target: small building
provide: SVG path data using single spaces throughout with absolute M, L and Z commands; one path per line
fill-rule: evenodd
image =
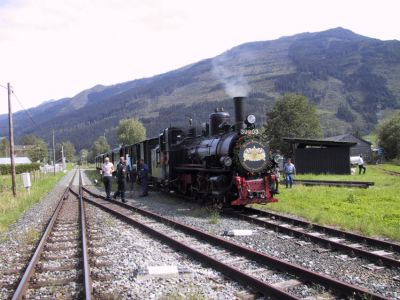
M 14 158 L 14 162 L 17 166 L 17 164 L 30 164 L 32 163 L 30 159 L 27 157 L 16 157 Z M 11 163 L 11 159 L 10 157 L 6 157 L 4 158 L 0 158 L 0 165 L 10 165 Z
M 358 156 L 362 155 L 365 161 L 369 162 L 373 160 L 373 158 L 372 143 L 361 138 L 355 136 L 351 134 L 346 134 L 342 135 L 335 136 L 329 137 L 324 139 L 329 141 L 346 142 L 352 142 L 356 143 L 356 145 L 350 149 L 350 156 Z
M 20 157 L 25 157 L 28 153 L 29 150 L 32 150 L 36 148 L 36 146 L 34 145 L 14 145 L 14 155 Z
M 293 158 L 296 168 L 297 173 L 302 174 L 308 173 L 319 174 L 350 174 L 351 170 L 350 161 L 350 148 L 357 144 L 354 142 L 343 142 L 313 139 L 291 138 L 284 138 L 284 140 L 290 143 L 292 148 Z

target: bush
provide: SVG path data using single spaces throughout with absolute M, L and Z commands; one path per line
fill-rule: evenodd
M 40 164 L 38 163 L 33 163 L 29 164 L 22 164 L 16 165 L 16 173 L 18 174 L 22 173 L 35 171 L 40 169 Z M 11 165 L 0 165 L 0 174 L 3 175 L 11 174 Z
M 378 136 L 379 146 L 384 148 L 385 154 L 386 159 L 400 159 L 400 111 L 382 122 L 378 128 Z

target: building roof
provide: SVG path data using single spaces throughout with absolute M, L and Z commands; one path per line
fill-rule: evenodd
M 20 151 L 32 149 L 36 147 L 35 145 L 14 145 L 14 150 L 16 151 Z
M 299 144 L 299 146 L 322 146 L 343 147 L 351 147 L 356 145 L 357 143 L 356 142 L 342 141 L 334 141 L 323 139 L 316 139 L 296 138 L 284 138 L 282 139 L 292 144 L 295 143 Z
M 325 139 L 325 140 L 336 141 L 350 141 L 356 139 L 357 139 L 364 142 L 370 144 L 368 145 L 372 145 L 372 143 L 368 141 L 354 135 L 350 134 L 344 134 L 342 135 L 334 136 L 326 138 Z
M 15 164 L 28 164 L 32 163 L 30 159 L 27 157 L 15 157 L 14 160 Z M 4 165 L 5 164 L 11 164 L 11 160 L 10 157 L 1 158 L 0 159 L 0 164 Z

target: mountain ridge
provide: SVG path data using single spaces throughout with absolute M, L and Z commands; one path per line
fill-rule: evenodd
M 334 135 L 357 131 L 369 133 L 389 110 L 400 109 L 400 41 L 382 41 L 356 34 L 349 30 L 340 27 L 320 32 L 303 33 L 270 41 L 259 41 L 246 43 L 232 48 L 215 57 L 205 59 L 166 73 L 108 86 L 97 85 L 81 92 L 73 97 L 42 104 L 29 110 L 38 125 L 33 128 L 28 117 L 22 111 L 14 114 L 14 130 L 17 136 L 33 133 L 49 141 L 49 128 L 54 128 L 59 141 L 70 140 L 78 149 L 90 147 L 98 136 L 105 134 L 112 144 L 116 143 L 115 128 L 121 119 L 132 116 L 141 119 L 148 131 L 148 136 L 154 136 L 162 129 L 170 124 L 180 126 L 185 125 L 188 113 L 197 117 L 196 121 L 198 125 L 207 120 L 208 116 L 216 106 L 224 106 L 227 111 L 232 111 L 231 97 L 239 93 L 248 95 L 247 111 L 256 113 L 258 118 L 265 122 L 265 111 L 272 107 L 278 97 L 285 93 L 301 93 L 316 105 L 323 129 L 326 135 Z M 4 134 L 4 129 L 0 130 L 0 135 Z

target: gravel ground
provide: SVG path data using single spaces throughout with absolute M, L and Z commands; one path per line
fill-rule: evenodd
M 205 267 L 183 254 L 158 241 L 94 206 L 86 204 L 87 217 L 90 218 L 88 231 L 90 244 L 89 249 L 92 257 L 91 270 L 93 277 L 93 286 L 95 297 L 102 299 L 237 299 L 244 288 L 234 282 L 227 280 L 219 273 L 214 270 Z M 166 276 L 152 276 L 144 274 L 141 270 L 159 266 L 176 266 L 184 273 Z
M 10 227 L 8 231 L 1 235 L 0 250 L 0 299 L 7 299 L 11 297 L 14 290 L 9 288 L 8 285 L 17 284 L 20 274 L 20 270 L 25 267 L 32 253 L 33 245 L 37 240 L 44 228 L 53 213 L 59 199 L 62 195 L 69 183 L 75 171 L 71 171 L 63 177 L 50 193 L 49 193 L 39 202 L 26 211 L 20 219 Z
M 285 236 L 238 219 L 221 216 L 218 213 L 178 199 L 174 196 L 151 192 L 148 197 L 139 198 L 140 188 L 135 185 L 134 192 L 127 192 L 129 202 L 178 221 L 234 241 L 254 249 L 279 258 L 302 266 L 314 271 L 326 274 L 337 279 L 368 289 L 373 292 L 392 299 L 400 299 L 400 282 L 393 279 L 400 274 L 400 270 L 396 268 L 385 268 L 373 271 L 365 267 L 372 263 L 363 259 L 350 257 L 340 252 L 322 249 L 317 245 L 304 243 L 299 239 Z M 251 236 L 241 236 L 231 237 L 225 236 L 225 232 L 232 229 L 252 229 L 255 233 Z M 102 185 L 94 186 L 88 185 L 88 188 L 105 193 Z

